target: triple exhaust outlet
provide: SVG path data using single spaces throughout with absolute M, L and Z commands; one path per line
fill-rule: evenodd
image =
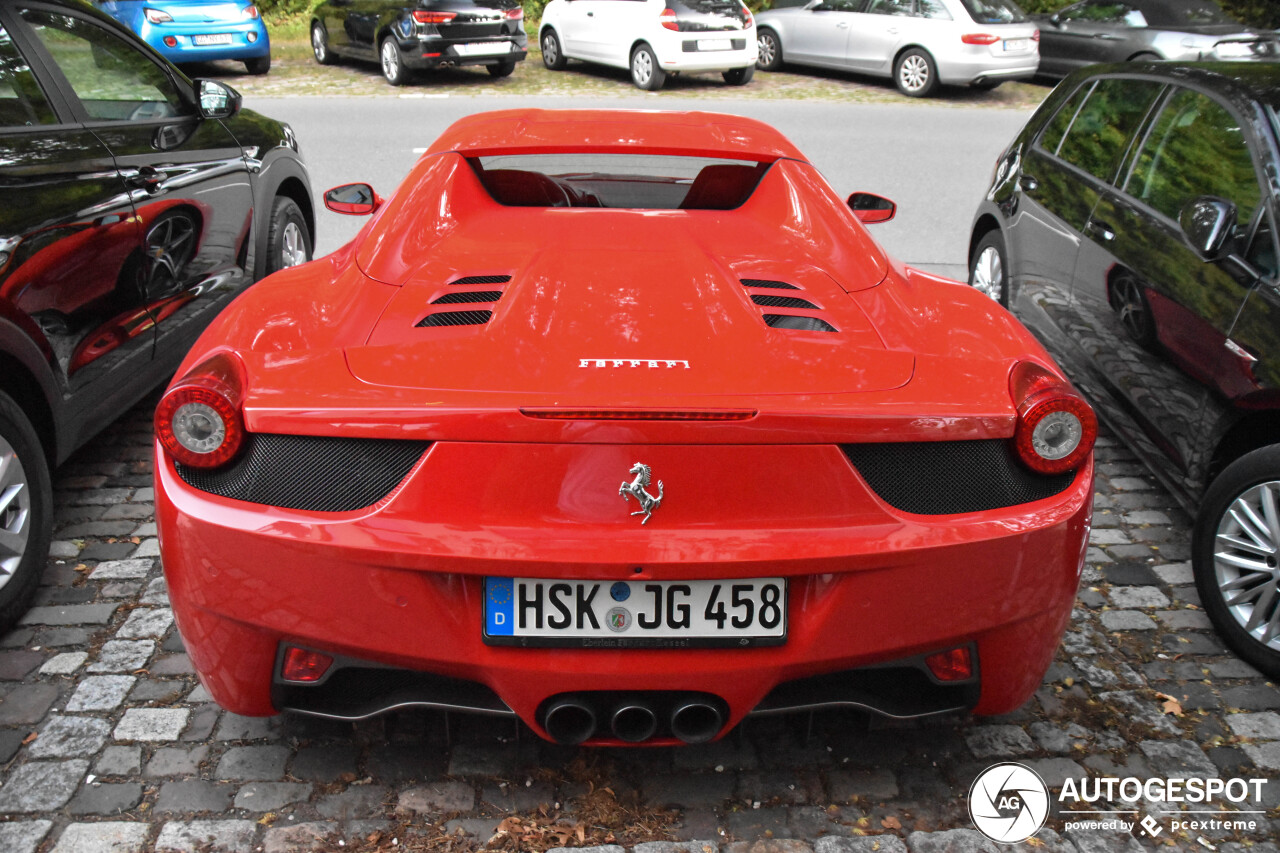
M 712 698 L 686 697 L 654 694 L 649 696 L 638 695 L 618 698 L 583 695 L 564 696 L 550 700 L 541 715 L 543 728 L 558 743 L 570 745 L 579 744 L 598 736 L 609 736 L 600 731 L 606 724 L 614 737 L 627 743 L 641 743 L 658 735 L 660 727 L 671 736 L 690 744 L 704 743 L 714 738 L 724 725 L 726 715 L 721 702 Z

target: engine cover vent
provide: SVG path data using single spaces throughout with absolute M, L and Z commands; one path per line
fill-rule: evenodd
M 468 292 L 458 292 L 446 294 L 433 300 L 431 304 L 491 303 L 497 302 L 502 297 L 502 291 L 470 291 Z
M 741 284 L 746 287 L 795 290 L 801 289 L 796 286 L 785 282 L 769 280 L 749 279 L 742 279 Z
M 764 295 L 754 294 L 750 297 L 755 304 L 768 307 L 787 308 L 813 310 L 820 310 L 819 306 L 807 300 L 798 298 L 773 295 Z
M 485 310 L 469 310 L 465 311 L 448 311 L 429 314 L 416 324 L 417 328 L 479 325 L 484 325 L 491 319 L 493 312 Z
M 799 315 L 779 314 L 764 314 L 763 318 L 766 324 L 772 328 L 803 331 L 838 332 L 836 328 L 829 323 L 819 318 Z
M 513 278 L 509 275 L 479 275 L 460 278 L 449 282 L 450 285 L 486 285 L 501 284 L 509 282 Z

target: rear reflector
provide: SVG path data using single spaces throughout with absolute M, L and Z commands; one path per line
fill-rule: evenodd
M 961 647 L 929 655 L 925 660 L 927 666 L 936 679 L 946 682 L 967 680 L 972 677 L 973 673 L 971 654 L 968 647 Z
M 554 419 L 630 420 L 729 421 L 740 421 L 752 419 L 758 413 L 754 410 L 681 411 L 661 410 L 591 410 L 541 409 L 521 408 L 521 413 L 531 418 Z
M 282 667 L 281 678 L 286 681 L 307 683 L 317 681 L 323 677 L 334 660 L 331 656 L 320 652 L 294 647 L 288 647 L 285 653 Z

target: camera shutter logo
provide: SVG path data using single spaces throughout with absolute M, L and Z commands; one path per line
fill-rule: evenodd
M 981 773 L 971 787 L 968 804 L 971 818 L 977 829 L 988 838 L 999 843 L 1017 843 L 1033 836 L 1042 828 L 1048 816 L 1050 800 L 1048 788 L 1039 774 L 1030 768 L 1017 763 L 1008 762 L 994 765 Z

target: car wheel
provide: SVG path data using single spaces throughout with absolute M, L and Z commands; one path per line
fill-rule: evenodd
M 1142 52 L 1130 57 L 1128 61 L 1134 62 L 1141 61 L 1160 61 L 1164 58 L 1158 54 L 1150 52 Z
M 52 524 L 51 484 L 46 458 L 32 425 L 19 406 L 6 394 L 0 392 L 0 633 L 6 633 L 27 609 L 35 593 L 48 555 Z
M 758 54 L 757 67 L 762 70 L 771 71 L 779 71 L 783 65 L 783 55 L 780 40 L 776 33 L 769 29 L 761 29 L 758 33 Z
M 655 91 L 661 89 L 665 81 L 666 74 L 660 67 L 656 56 L 651 48 L 646 44 L 641 44 L 632 53 L 630 68 L 632 81 L 638 88 L 648 91 Z
M 271 67 L 271 56 L 265 56 L 244 60 L 247 72 L 253 75 L 264 75 L 268 73 Z
M 337 58 L 331 51 L 328 44 L 327 32 L 319 21 L 312 23 L 311 34 L 311 44 L 316 61 L 322 65 L 332 65 L 337 64 Z
M 486 66 L 487 70 L 491 77 L 496 78 L 503 78 L 511 75 L 514 71 L 516 67 L 516 62 L 512 60 Z
M 930 95 L 938 86 L 935 62 L 929 53 L 919 48 L 913 48 L 904 52 L 895 63 L 894 80 L 900 92 L 911 97 L 924 97 Z
M 400 86 L 408 82 L 409 73 L 404 63 L 402 54 L 394 36 L 388 36 L 383 39 L 380 49 L 380 64 L 383 75 L 387 82 L 393 86 Z
M 728 85 L 740 86 L 748 84 L 753 78 L 755 69 L 753 65 L 748 67 L 731 69 L 722 72 L 722 77 Z
M 301 209 L 292 199 L 278 195 L 272 205 L 268 230 L 267 261 L 267 274 L 283 269 L 299 265 L 311 260 L 312 254 L 311 236 Z
M 567 59 L 564 55 L 557 35 L 553 29 L 547 29 L 542 35 L 540 43 L 544 65 L 550 70 L 563 70 L 567 64 Z
M 1214 480 L 1204 497 L 1193 535 L 1193 573 L 1204 608 L 1218 632 L 1239 656 L 1272 678 L 1280 676 L 1280 446 L 1271 446 L 1250 452 L 1233 462 Z
M 998 229 L 987 233 L 977 244 L 970 263 L 969 284 L 1007 308 L 1008 303 L 1007 254 L 1002 234 Z
M 1110 305 L 1128 334 L 1138 345 L 1149 349 L 1156 344 L 1156 333 L 1154 319 L 1142 284 L 1131 274 L 1123 272 L 1115 276 L 1108 287 L 1108 297 Z

